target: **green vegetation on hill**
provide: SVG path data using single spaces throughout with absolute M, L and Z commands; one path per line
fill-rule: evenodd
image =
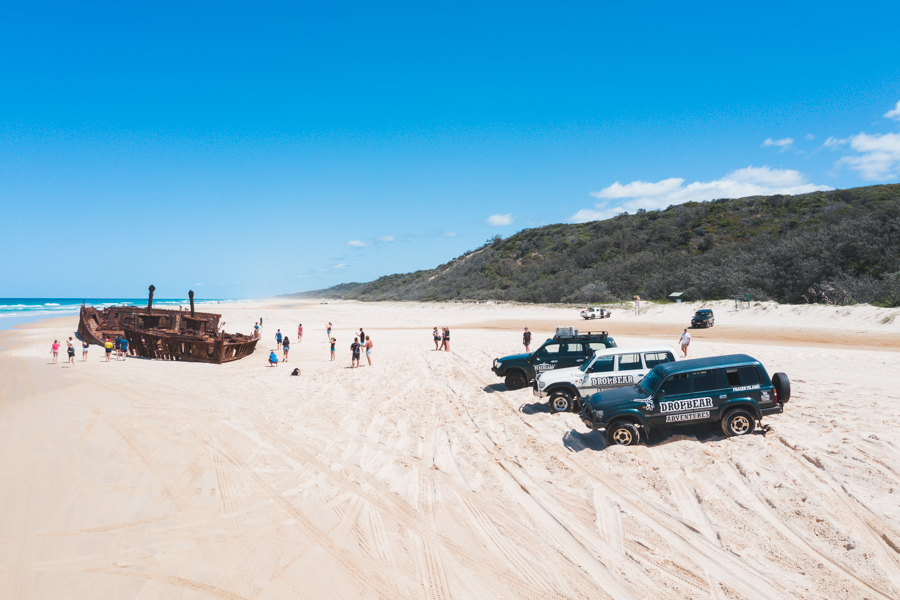
M 769 299 L 793 303 L 812 301 L 858 301 L 900 306 L 900 183 L 792 196 L 752 197 L 688 203 L 656 211 L 645 211 L 582 224 L 559 224 L 524 230 L 506 239 L 494 238 L 483 246 L 434 269 L 382 277 L 369 283 L 350 283 L 298 295 L 308 297 L 340 297 L 364 300 L 414 300 L 489 299 L 540 303 L 549 302 L 596 303 L 641 297 L 660 300 L 675 291 L 684 291 L 689 299 L 719 299 L 748 294 L 755 300 Z

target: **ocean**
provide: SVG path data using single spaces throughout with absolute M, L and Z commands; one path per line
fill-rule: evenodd
M 100 309 L 116 305 L 147 305 L 147 297 L 138 299 L 125 298 L 0 298 L 0 330 L 9 329 L 16 325 L 61 316 L 78 315 L 82 303 Z M 154 306 L 162 308 L 176 308 L 180 306 L 189 306 L 188 298 L 174 299 L 160 299 L 154 298 Z M 247 300 L 213 299 L 203 299 L 195 298 L 195 304 L 208 303 L 223 303 L 244 302 Z

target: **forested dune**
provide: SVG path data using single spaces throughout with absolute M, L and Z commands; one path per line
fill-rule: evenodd
M 484 245 L 434 269 L 382 277 L 371 282 L 345 284 L 295 295 L 301 297 L 339 297 L 363 300 L 416 300 L 487 299 L 541 303 L 552 302 L 597 303 L 640 297 L 659 300 L 674 291 L 684 291 L 690 299 L 719 299 L 749 294 L 751 299 L 798 303 L 811 301 L 875 303 L 900 306 L 900 183 L 790 196 L 762 196 L 687 203 L 656 211 L 645 211 L 582 224 L 557 224 L 522 231 L 506 239 L 494 238 Z

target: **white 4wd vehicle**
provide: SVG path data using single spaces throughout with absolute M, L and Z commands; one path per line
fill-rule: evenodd
M 581 317 L 585 319 L 608 318 L 612 315 L 610 312 L 602 308 L 596 307 L 590 307 L 585 309 L 580 312 Z
M 539 373 L 533 385 L 533 394 L 540 398 L 548 398 L 548 405 L 551 413 L 570 411 L 578 411 L 585 398 L 598 391 L 637 384 L 657 365 L 677 360 L 678 353 L 672 346 L 665 344 L 643 346 L 620 347 L 597 350 L 591 360 L 580 366 Z

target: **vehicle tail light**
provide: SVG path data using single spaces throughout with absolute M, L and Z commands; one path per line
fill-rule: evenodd
M 778 400 L 777 390 L 773 388 L 773 393 L 774 399 L 777 404 Z

